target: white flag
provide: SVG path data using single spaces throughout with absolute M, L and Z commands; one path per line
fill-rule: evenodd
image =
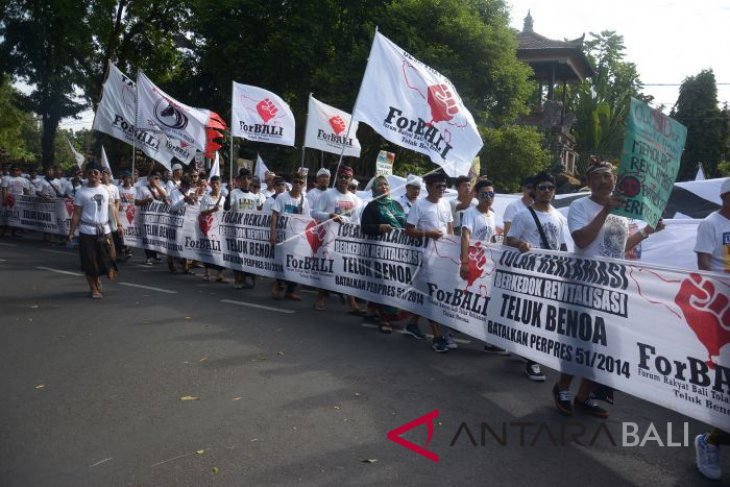
M 102 144 L 101 153 L 101 162 L 102 168 L 108 168 L 109 170 L 110 176 L 113 181 L 114 178 L 113 173 L 104 148 Z
M 467 175 L 473 160 L 483 145 L 475 121 L 449 80 L 433 69 L 419 61 L 378 32 L 376 32 L 352 120 L 365 122 L 386 139 L 393 143 L 429 156 L 433 162 L 441 166 L 449 176 Z
M 258 153 L 257 155 L 256 164 L 254 172 L 254 176 L 259 178 L 260 182 L 264 184 L 266 172 L 270 172 L 268 168 Z M 266 188 L 262 188 L 262 190 L 264 189 Z
M 354 122 L 350 128 L 351 115 L 343 111 L 319 101 L 310 95 L 308 107 L 308 115 L 305 136 L 304 146 L 340 155 L 344 144 L 344 156 L 360 157 L 361 147 L 356 135 L 359 123 Z
M 207 143 L 206 129 L 210 116 L 210 110 L 194 108 L 179 102 L 165 93 L 156 86 L 140 71 L 137 78 L 137 110 L 136 117 L 138 128 L 155 133 L 158 137 L 163 134 L 172 142 L 178 144 L 180 148 L 192 152 L 190 159 L 194 156 L 195 149 L 205 152 Z
M 275 94 L 267 90 L 253 86 L 233 82 L 232 97 L 232 119 L 231 128 L 233 136 L 259 142 L 270 143 L 290 146 L 294 146 L 295 134 L 295 121 L 294 116 L 288 104 Z
M 79 168 L 81 168 L 85 160 L 85 157 L 75 149 L 68 138 L 67 137 L 67 142 Z
M 215 153 L 214 161 L 211 167 L 209 174 L 209 179 L 215 176 L 221 177 L 220 176 L 220 160 L 219 153 L 217 150 Z
M 706 179 L 703 168 L 702 164 L 701 163 L 698 165 L 698 169 L 694 180 L 697 181 L 701 181 Z
M 135 122 L 137 106 L 136 89 L 136 83 L 124 74 L 114 65 L 110 63 L 108 76 L 103 87 L 103 95 L 94 120 L 93 129 L 107 134 L 131 145 L 138 147 L 150 158 L 161 163 L 170 171 L 172 158 L 176 157 L 187 164 L 194 156 L 195 150 L 181 148 L 179 142 L 171 140 L 161 134 L 157 135 L 145 130 L 135 129 Z

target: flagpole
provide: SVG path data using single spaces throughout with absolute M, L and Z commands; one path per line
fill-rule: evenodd
M 137 115 L 138 111 L 138 107 L 135 110 L 135 116 L 133 136 L 133 141 L 132 148 L 133 146 L 132 161 L 132 165 L 131 169 L 133 181 L 134 181 L 135 168 L 136 162 L 136 145 L 138 130 L 138 117 Z M 139 70 L 138 72 L 135 86 L 137 105 L 139 102 Z
M 229 180 L 228 184 L 229 188 L 229 192 L 232 191 L 233 186 L 234 182 L 233 179 L 233 162 L 234 146 L 233 127 L 231 125 L 230 132 L 230 152 L 229 159 L 230 157 L 229 164 Z M 232 103 L 231 107 L 232 113 L 232 117 L 231 121 L 233 125 L 233 106 L 234 86 L 234 82 L 232 79 Z
M 348 129 L 344 140 L 348 140 L 352 125 L 355 120 L 355 113 L 359 102 L 362 89 L 362 81 L 361 83 L 361 87 L 356 98 L 351 114 L 350 122 L 348 125 Z M 333 179 L 332 187 L 335 187 L 337 180 L 337 174 L 341 165 L 344 154 L 346 144 L 343 142 L 341 151 L 336 169 L 334 175 Z M 373 43 L 371 47 L 371 54 L 375 41 L 375 37 L 378 32 L 378 27 L 376 26 L 375 34 L 373 38 Z M 369 66 L 369 55 L 368 57 L 368 64 L 366 64 L 366 70 L 363 76 L 363 80 L 365 79 L 365 75 Z
M 300 167 L 304 167 L 305 156 L 306 146 L 306 140 L 308 127 L 309 115 L 309 107 L 313 93 L 311 92 L 309 93 L 308 102 L 308 106 L 306 120 L 305 128 L 304 141 L 302 147 L 302 154 Z

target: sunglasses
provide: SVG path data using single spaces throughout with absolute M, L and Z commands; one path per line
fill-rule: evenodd
M 96 170 L 90 170 L 89 169 L 88 174 L 94 175 L 98 175 L 101 174 L 100 171 Z
M 447 185 L 443 183 L 441 184 L 434 184 L 433 186 L 438 189 L 446 189 Z
M 477 196 L 481 199 L 490 199 L 494 198 L 496 192 L 490 191 L 486 192 L 480 192 Z
M 536 186 L 536 189 L 540 191 L 553 191 L 555 188 L 555 186 L 550 184 L 542 184 L 544 185 L 540 185 Z

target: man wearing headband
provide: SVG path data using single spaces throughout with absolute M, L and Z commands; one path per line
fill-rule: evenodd
M 611 214 L 612 210 L 624 204 L 624 198 L 613 193 L 616 181 L 611 163 L 592 156 L 586 172 L 586 179 L 592 195 L 571 202 L 568 217 L 568 227 L 575 244 L 575 255 L 583 258 L 598 259 L 605 257 L 622 259 L 628 251 L 655 232 L 653 228 L 648 226 L 633 235 L 629 236 L 629 220 L 624 217 Z M 574 407 L 588 414 L 603 418 L 608 417 L 608 412 L 596 403 L 596 398 L 613 405 L 613 390 L 583 378 L 572 405 L 570 387 L 573 376 L 566 374 L 561 374 L 559 382 L 553 386 L 553 399 L 560 413 L 564 415 L 571 415 Z M 657 230 L 663 230 L 664 226 L 660 219 Z
M 100 276 L 106 274 L 110 280 L 115 280 L 117 275 L 117 268 L 115 262 L 115 253 L 109 223 L 110 215 L 109 211 L 110 201 L 109 192 L 101 186 L 101 168 L 93 163 L 89 163 L 86 168 L 87 185 L 77 191 L 74 201 L 74 211 L 72 216 L 68 238 L 70 244 L 77 229 L 79 230 L 79 251 L 82 269 L 86 276 L 90 289 L 90 297 L 94 299 L 102 299 Z
M 354 222 L 353 216 L 363 203 L 359 197 L 348 191 L 348 186 L 353 176 L 353 169 L 344 165 L 339 168 L 336 186 L 325 191 L 317 200 L 316 204 L 311 213 L 312 217 L 319 223 L 324 225 L 341 224 Z M 362 316 L 366 313 L 358 305 L 354 297 L 348 295 L 347 300 L 349 308 L 349 313 Z M 325 311 L 328 292 L 320 289 L 314 308 L 319 311 Z

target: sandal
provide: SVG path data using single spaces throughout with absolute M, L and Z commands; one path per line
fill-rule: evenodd
M 350 309 L 347 313 L 351 315 L 362 317 L 366 316 L 367 314 L 368 313 L 364 310 L 359 308 L 353 308 L 355 309 Z
M 314 307 L 315 310 L 318 311 L 326 311 L 326 304 L 323 302 L 315 302 Z
M 390 323 L 386 321 L 381 321 L 379 325 L 379 330 L 381 333 L 388 334 L 392 333 L 393 329 Z

